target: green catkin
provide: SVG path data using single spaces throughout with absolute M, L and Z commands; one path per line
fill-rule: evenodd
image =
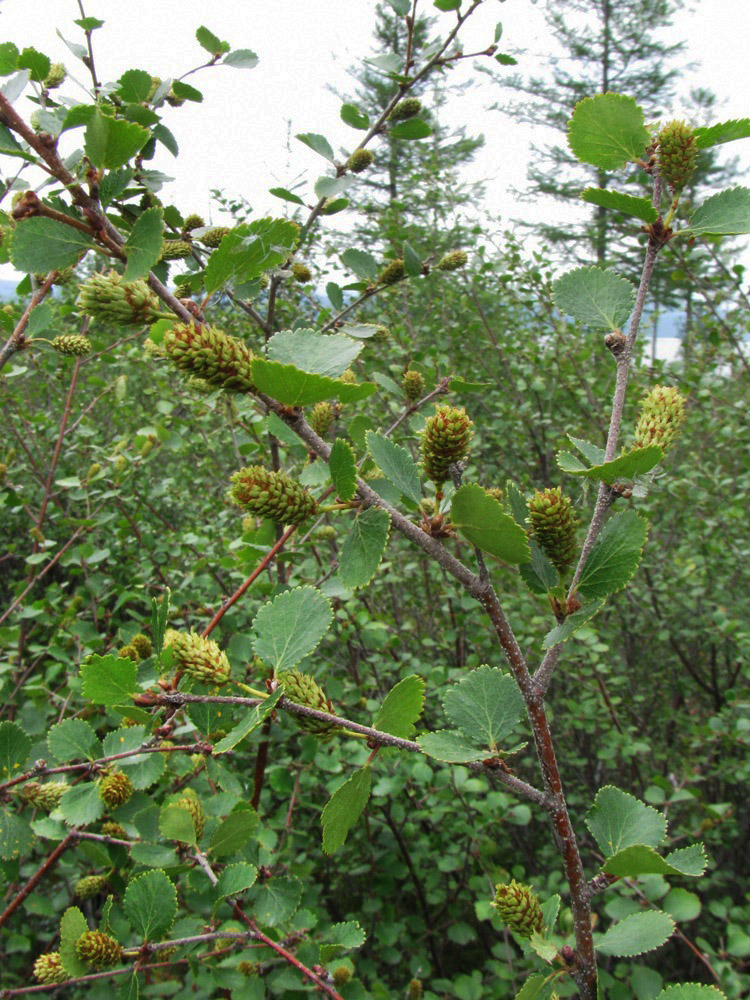
M 231 476 L 230 498 L 248 512 L 262 518 L 268 518 L 281 525 L 294 525 L 299 524 L 316 514 L 318 507 L 317 501 L 305 488 L 283 472 L 272 471 L 256 465 L 244 468 Z

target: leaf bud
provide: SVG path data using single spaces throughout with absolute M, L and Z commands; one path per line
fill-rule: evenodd
M 680 121 L 674 120 L 664 126 L 657 137 L 659 174 L 667 181 L 672 192 L 679 192 L 690 179 L 695 169 L 698 149 L 693 128 Z
M 579 521 L 570 498 L 562 495 L 561 486 L 540 491 L 536 490 L 528 502 L 529 515 L 528 520 L 532 535 L 553 564 L 561 574 L 565 573 L 575 558 L 577 551 L 577 541 L 576 534 Z
M 421 373 L 417 371 L 409 369 L 404 374 L 402 380 L 402 388 L 406 399 L 411 402 L 415 402 L 421 398 L 424 390 L 424 379 Z
M 466 252 L 462 250 L 456 250 L 444 255 L 441 259 L 435 266 L 437 270 L 447 272 L 457 270 L 463 268 L 468 263 L 468 256 Z
M 384 285 L 389 285 L 397 283 L 405 277 L 405 267 L 403 259 L 396 259 L 389 262 L 382 270 L 378 278 L 378 283 Z
M 270 471 L 256 465 L 241 469 L 231 477 L 230 498 L 241 507 L 256 516 L 269 518 L 278 524 L 296 525 L 315 515 L 318 507 L 317 502 L 307 489 L 283 472 Z
M 643 396 L 635 433 L 634 448 L 642 448 L 657 444 L 665 454 L 673 445 L 679 435 L 680 428 L 685 418 L 685 399 L 675 387 L 657 385 Z
M 86 336 L 75 334 L 64 334 L 56 337 L 52 340 L 51 345 L 60 355 L 70 357 L 82 357 L 91 352 L 91 342 Z
M 374 154 L 368 149 L 359 148 L 354 151 L 347 160 L 346 167 L 354 173 L 360 173 L 366 170 L 374 162 Z
M 421 443 L 422 460 L 426 477 L 433 481 L 438 488 L 449 478 L 449 466 L 465 458 L 469 444 L 473 436 L 473 423 L 467 415 L 464 408 L 458 408 L 447 405 L 436 406 L 436 413 L 426 421 Z
M 115 809 L 129 801 L 133 791 L 133 787 L 129 777 L 121 771 L 113 771 L 100 779 L 98 786 L 99 796 L 110 810 Z
M 389 114 L 388 119 L 395 122 L 404 121 L 414 117 L 419 114 L 422 109 L 421 101 L 417 98 L 411 97 L 403 100 L 398 103 Z
M 208 685 L 222 685 L 228 681 L 230 673 L 230 665 L 225 653 L 220 649 L 217 643 L 194 632 L 187 633 L 169 629 L 164 636 L 164 645 L 172 648 L 175 666 L 195 680 Z
M 115 965 L 122 959 L 122 949 L 120 945 L 115 939 L 100 931 L 87 931 L 76 941 L 76 950 L 80 958 L 96 969 L 100 969 Z
M 542 911 L 538 898 L 530 887 L 519 883 L 514 880 L 509 884 L 497 883 L 495 898 L 491 905 L 496 909 L 501 920 L 513 931 L 522 937 L 529 938 L 535 933 L 541 934 L 544 930 L 544 923 Z
M 59 952 L 53 951 L 39 956 L 35 961 L 33 967 L 33 974 L 38 982 L 46 985 L 59 984 L 66 982 L 69 978 L 62 965 Z

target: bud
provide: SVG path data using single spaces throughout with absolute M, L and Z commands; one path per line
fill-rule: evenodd
M 447 405 L 437 406 L 434 416 L 427 419 L 421 442 L 422 460 L 426 477 L 432 480 L 438 488 L 449 478 L 449 468 L 451 464 L 461 461 L 466 455 L 473 433 L 473 423 L 468 417 L 464 408 L 458 408 Z
M 100 832 L 104 835 L 118 839 L 128 839 L 128 835 L 126 830 L 121 824 L 111 821 L 107 821 L 101 824 Z
M 22 800 L 35 807 L 41 808 L 48 812 L 57 808 L 63 795 L 68 790 L 69 786 L 63 782 L 51 782 L 44 784 L 33 782 L 27 782 L 19 788 L 18 795 Z
M 355 373 L 351 369 L 347 369 L 340 377 L 338 380 L 346 384 L 356 384 L 357 379 Z
M 129 777 L 122 772 L 114 771 L 101 778 L 98 784 L 99 795 L 109 809 L 113 810 L 126 803 L 132 795 L 133 787 Z
M 422 109 L 421 101 L 416 98 L 406 98 L 397 104 L 389 114 L 388 120 L 397 122 L 407 120 L 414 117 L 419 114 Z
M 467 263 L 468 257 L 465 251 L 461 250 L 457 250 L 444 255 L 436 265 L 436 269 L 445 272 L 457 270 L 463 268 Z
M 180 371 L 197 376 L 212 385 L 230 391 L 244 392 L 253 390 L 251 371 L 253 353 L 239 339 L 229 336 L 216 327 L 204 325 L 199 328 L 192 324 L 176 324 L 165 332 L 162 344 L 167 354 Z
M 355 150 L 347 160 L 346 167 L 354 173 L 360 173 L 367 169 L 374 161 L 374 154 L 369 150 L 360 148 Z
M 64 64 L 60 63 L 52 63 L 48 73 L 43 83 L 44 90 L 50 90 L 58 88 L 66 79 L 67 73 Z
M 91 352 L 91 342 L 86 336 L 74 334 L 59 335 L 53 339 L 51 345 L 57 352 L 63 356 L 72 357 L 82 357 Z
M 118 657 L 129 659 L 136 663 L 138 663 L 140 659 L 137 648 L 130 644 L 129 644 L 122 647 L 118 652 Z
M 529 938 L 535 933 L 543 934 L 544 926 L 542 911 L 537 897 L 531 888 L 513 880 L 509 885 L 500 883 L 496 887 L 495 899 L 491 905 L 496 909 L 501 920 L 513 931 L 522 937 Z
M 343 986 L 350 982 L 352 978 L 351 970 L 346 966 L 342 965 L 333 970 L 332 975 L 333 983 L 335 987 Z
M 326 400 L 315 405 L 310 412 L 308 419 L 310 426 L 316 434 L 323 437 L 329 432 L 334 420 L 334 412 L 331 403 Z
M 105 274 L 100 272 L 93 274 L 81 285 L 77 304 L 80 309 L 94 318 L 117 325 L 141 325 L 150 323 L 159 318 L 160 305 L 158 299 L 151 291 L 145 281 L 139 280 L 129 283 L 123 283 L 121 275 L 113 270 Z
M 403 259 L 395 259 L 387 264 L 378 277 L 378 284 L 390 285 L 402 280 L 405 276 L 405 268 Z
M 424 379 L 421 373 L 410 369 L 404 373 L 402 381 L 402 388 L 405 396 L 410 402 L 414 402 L 420 399 L 424 390 Z
M 220 244 L 223 238 L 231 232 L 231 227 L 226 227 L 222 226 L 212 228 L 198 238 L 204 245 L 210 248 L 217 248 Z
M 333 705 L 311 675 L 303 674 L 293 668 L 277 675 L 278 682 L 283 685 L 285 695 L 293 702 L 321 712 L 333 713 Z M 294 722 L 300 728 L 308 732 L 313 733 L 325 739 L 330 739 L 336 727 L 331 723 L 303 716 L 294 715 Z
M 540 491 L 536 490 L 528 502 L 529 517 L 527 519 L 531 529 L 531 533 L 550 560 L 560 573 L 564 574 L 576 556 L 577 548 L 576 532 L 579 521 L 575 513 L 571 499 L 561 494 L 561 486 Z
M 181 239 L 164 239 L 162 246 L 162 250 L 160 260 L 165 261 L 177 259 L 183 259 L 191 256 L 193 248 L 190 241 Z
M 421 1000 L 423 993 L 423 985 L 420 979 L 414 978 L 410 982 L 408 988 L 408 1000 Z
M 188 233 L 197 228 L 201 228 L 205 226 L 205 222 L 201 216 L 197 214 L 189 214 L 185 219 L 183 223 L 182 230 L 183 232 Z
M 230 665 L 225 653 L 221 651 L 217 643 L 194 632 L 186 633 L 171 629 L 165 633 L 164 644 L 172 648 L 175 666 L 197 681 L 210 685 L 222 685 L 229 679 Z
M 664 126 L 657 137 L 659 173 L 667 182 L 671 190 L 679 192 L 689 180 L 694 172 L 698 150 L 693 129 L 682 121 L 674 120 Z
M 91 875 L 79 879 L 75 886 L 74 895 L 81 899 L 88 899 L 96 895 L 106 887 L 108 880 L 107 875 Z
M 130 644 L 137 652 L 140 658 L 141 659 L 145 659 L 152 655 L 153 649 L 150 639 L 144 634 L 138 633 L 131 639 Z
M 292 273 L 296 281 L 300 283 L 305 283 L 311 281 L 312 274 L 308 266 L 302 263 L 293 263 L 291 269 Z
M 176 801 L 176 805 L 187 810 L 192 818 L 196 836 L 196 841 L 200 841 L 204 832 L 206 816 L 201 803 L 195 793 L 184 795 Z
M 96 969 L 100 969 L 115 965 L 122 959 L 122 949 L 120 945 L 115 939 L 100 931 L 87 931 L 76 941 L 76 950 L 80 958 Z
M 647 393 L 643 398 L 635 432 L 634 448 L 642 448 L 652 445 L 658 445 L 665 454 L 673 445 L 679 434 L 680 428 L 685 418 L 685 399 L 675 387 L 657 385 Z
M 86 477 L 86 481 L 93 479 L 101 470 L 101 465 L 98 463 L 93 463 L 89 468 Z
M 63 968 L 59 952 L 54 951 L 39 956 L 34 963 L 33 970 L 33 974 L 38 982 L 46 985 L 59 984 L 66 982 L 69 977 Z
M 279 524 L 295 525 L 301 523 L 316 514 L 318 505 L 313 496 L 300 484 L 283 472 L 269 471 L 260 466 L 251 466 L 242 469 L 231 477 L 230 498 L 247 511 L 259 517 L 267 517 Z

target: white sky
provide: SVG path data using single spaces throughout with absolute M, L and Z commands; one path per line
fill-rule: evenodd
M 354 86 L 346 70 L 370 52 L 375 0 L 149 0 L 84 0 L 85 13 L 105 20 L 105 26 L 94 34 L 96 64 L 101 79 L 114 80 L 125 70 L 135 66 L 163 78 L 180 75 L 202 61 L 205 54 L 193 37 L 201 23 L 236 48 L 252 48 L 262 60 L 256 69 L 210 68 L 188 79 L 204 93 L 204 102 L 166 110 L 165 122 L 178 139 L 181 155 L 177 161 L 161 148 L 149 166 L 178 178 L 159 194 L 184 212 L 211 212 L 209 189 L 221 186 L 229 196 L 245 196 L 257 214 L 284 214 L 285 204 L 267 193 L 269 186 L 291 186 L 301 173 L 313 180 L 325 170 L 327 162 L 290 136 L 298 132 L 321 132 L 337 150 L 354 148 L 360 135 L 339 121 L 340 102 L 327 87 L 350 93 Z M 695 10 L 679 13 L 671 41 L 689 39 L 686 61 L 701 62 L 680 84 L 683 94 L 692 86 L 703 85 L 725 99 L 716 120 L 750 116 L 750 82 L 747 53 L 750 31 L 750 0 L 702 0 Z M 491 87 L 485 76 L 473 74 L 483 83 L 458 101 L 444 118 L 447 124 L 465 124 L 470 134 L 484 133 L 487 143 L 470 175 L 487 180 L 487 210 L 509 222 L 520 210 L 511 188 L 524 186 L 529 145 L 543 140 L 539 130 L 506 121 L 488 105 L 508 94 Z M 0 0 L 0 41 L 13 41 L 21 48 L 30 44 L 66 66 L 79 80 L 88 81 L 87 72 L 55 34 L 56 27 L 70 41 L 83 42 L 83 32 L 71 22 L 80 15 L 75 0 Z M 524 0 L 486 0 L 461 33 L 465 52 L 483 49 L 492 41 L 495 23 L 502 19 L 504 31 L 500 46 L 525 48 L 517 70 L 537 74 L 555 45 L 544 23 L 543 4 Z M 421 0 L 419 7 L 449 29 L 454 15 L 435 11 L 430 0 Z M 750 139 L 726 147 L 750 167 Z M 551 200 L 547 206 L 537 206 L 536 217 L 552 212 L 560 219 L 561 205 Z M 454 79 L 468 79 L 473 73 L 471 59 L 458 67 Z M 79 131 L 67 134 L 70 149 L 81 139 Z M 311 186 L 298 193 L 312 202 Z M 32 109 L 21 100 L 17 109 L 27 113 Z M 14 277 L 7 265 L 0 275 Z

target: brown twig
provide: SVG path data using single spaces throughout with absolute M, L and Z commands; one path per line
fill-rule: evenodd
M 20 905 L 30 894 L 41 880 L 55 865 L 61 856 L 76 840 L 76 832 L 72 831 L 64 837 L 30 878 L 0 916 L 0 928 L 4 925 Z

